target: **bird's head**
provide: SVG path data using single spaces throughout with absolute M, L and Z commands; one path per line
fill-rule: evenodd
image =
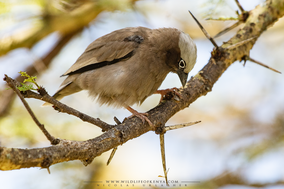
M 184 87 L 187 81 L 188 75 L 188 74 L 193 68 L 196 62 L 197 55 L 197 51 L 195 43 L 193 41 L 189 35 L 181 31 L 180 30 L 179 40 L 178 44 L 180 52 L 180 57 L 175 67 L 177 68 L 175 70 L 179 77 L 183 87 Z

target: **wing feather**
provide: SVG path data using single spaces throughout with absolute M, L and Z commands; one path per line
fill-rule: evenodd
M 131 36 L 141 36 L 143 40 L 147 38 L 147 33 L 150 29 L 142 27 L 135 28 L 126 28 L 119 30 L 117 30 L 111 33 L 99 38 L 93 42 L 88 46 L 84 52 L 77 60 L 63 75 L 68 75 L 82 68 L 90 65 L 99 63 L 107 61 L 108 62 L 118 59 L 122 58 L 133 51 L 139 46 L 140 42 L 135 41 Z

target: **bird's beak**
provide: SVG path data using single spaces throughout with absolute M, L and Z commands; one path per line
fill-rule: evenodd
M 177 73 L 179 77 L 183 87 L 184 87 L 187 81 L 188 75 L 188 73 L 186 73 L 182 70 L 179 69 L 177 72 Z

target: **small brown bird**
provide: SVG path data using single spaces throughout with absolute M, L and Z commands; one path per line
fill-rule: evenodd
M 150 29 L 143 27 L 130 27 L 114 31 L 99 38 L 90 44 L 82 55 L 77 60 L 63 75 L 68 77 L 63 81 L 59 90 L 52 96 L 58 100 L 64 97 L 83 90 L 88 90 L 90 96 L 97 97 L 98 103 L 103 104 L 112 105 L 116 107 L 124 107 L 134 115 L 142 119 L 142 121 L 146 120 L 151 126 L 152 124 L 145 113 L 139 113 L 129 106 L 137 103 L 141 104 L 146 98 L 155 93 L 164 94 L 164 90 L 157 91 L 157 90 L 169 72 L 177 73 L 184 87 L 189 73 L 195 65 L 197 54 L 196 46 L 189 35 L 177 29 L 173 28 Z

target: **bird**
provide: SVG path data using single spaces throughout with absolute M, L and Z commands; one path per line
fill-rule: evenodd
M 151 29 L 144 27 L 129 27 L 117 30 L 98 38 L 89 45 L 77 60 L 62 76 L 66 76 L 66 78 L 62 83 L 57 91 L 53 96 L 55 99 L 60 100 L 64 97 L 78 92 L 82 90 L 87 90 L 90 96 L 97 100 L 101 104 L 110 105 L 114 107 L 123 107 L 130 111 L 133 115 L 139 117 L 144 123 L 145 119 L 150 125 L 154 124 L 147 118 L 148 113 L 140 113 L 129 106 L 136 104 L 142 104 L 146 98 L 155 93 L 163 95 L 171 89 L 159 90 L 158 89 L 169 72 L 177 73 L 183 87 L 186 85 L 188 74 L 193 68 L 196 62 L 197 54 L 197 49 L 195 43 L 189 35 L 178 29 L 174 28 L 165 28 Z

